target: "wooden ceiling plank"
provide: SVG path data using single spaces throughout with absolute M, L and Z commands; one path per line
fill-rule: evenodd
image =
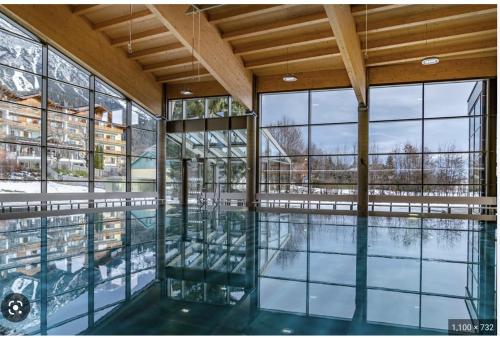
M 357 35 L 355 22 L 349 5 L 324 5 L 325 10 L 328 17 L 330 25 L 332 29 L 352 86 L 359 102 L 366 105 L 366 69 L 358 35 Z
M 131 38 L 133 42 L 145 41 L 156 38 L 162 36 L 167 36 L 172 34 L 164 27 L 155 28 L 141 32 L 135 33 L 132 34 Z M 111 45 L 115 47 L 124 46 L 129 42 L 130 38 L 129 36 L 124 36 L 112 39 L 111 40 Z
M 351 7 L 351 11 L 353 16 L 363 16 L 367 13 L 368 15 L 392 10 L 401 8 L 406 6 L 410 6 L 407 4 L 392 4 L 388 5 L 368 5 L 368 10 L 366 10 L 366 6 L 364 5 L 352 5 Z
M 293 54 L 287 55 L 281 55 L 269 58 L 261 59 L 250 61 L 245 63 L 245 67 L 248 69 L 254 69 L 273 66 L 297 62 L 314 60 L 333 57 L 336 56 L 340 56 L 339 48 L 335 47 L 330 47 L 332 48 L 314 49 L 305 51 Z
M 213 24 L 218 24 L 247 18 L 270 13 L 274 12 L 293 6 L 292 4 L 288 4 L 284 5 L 251 5 L 251 7 L 240 6 L 236 7 L 229 11 L 218 13 L 208 14 L 208 21 Z
M 247 108 L 252 109 L 253 101 L 253 80 L 251 72 L 244 68 L 242 60 L 234 55 L 231 47 L 228 42 L 223 41 L 216 27 L 211 24 L 204 15 L 201 15 L 198 21 L 200 25 L 199 29 L 202 33 L 201 38 L 194 42 L 194 55 L 203 66 L 230 94 L 240 100 Z M 190 5 L 147 5 L 148 7 L 168 30 L 173 32 L 174 36 L 186 47 L 191 49 L 193 44 L 192 33 L 192 17 L 185 14 Z
M 71 5 L 71 9 L 73 14 L 78 15 L 83 15 L 94 12 L 105 7 L 110 6 L 107 4 L 94 4 L 90 5 Z
M 292 36 L 283 38 L 266 40 L 247 44 L 236 47 L 233 48 L 235 54 L 240 56 L 269 51 L 292 47 L 304 46 L 321 42 L 334 41 L 335 39 L 331 30 L 330 29 L 317 32 L 313 32 L 305 34 L 295 34 Z
M 136 60 L 142 58 L 160 54 L 165 54 L 172 53 L 184 50 L 186 48 L 181 43 L 177 42 L 167 45 L 149 48 L 142 50 L 141 50 L 134 52 L 128 56 L 131 59 Z
M 369 57 L 366 62 L 366 66 L 369 67 L 380 66 L 394 64 L 409 62 L 419 61 L 423 58 L 433 56 L 441 58 L 462 56 L 465 55 L 496 51 L 496 40 L 486 40 L 468 44 L 459 44 L 452 46 L 434 46 L 409 52 L 392 53 L 388 55 Z
M 328 22 L 328 19 L 324 12 L 320 12 L 285 20 L 277 21 L 252 27 L 234 31 L 225 33 L 222 34 L 222 38 L 227 41 L 256 36 L 286 30 L 288 29 L 304 27 L 314 25 L 320 23 Z
M 404 16 L 397 16 L 386 19 L 375 21 L 368 20 L 368 33 L 372 33 L 388 31 L 398 29 L 403 29 L 428 24 L 462 19 L 480 15 L 490 14 L 496 12 L 496 5 L 455 5 L 449 6 L 437 5 L 435 9 L 431 10 L 427 10 L 420 13 Z M 358 32 L 366 32 L 365 21 L 361 20 L 356 26 Z
M 200 70 L 199 74 L 197 70 L 191 71 L 182 72 L 165 75 L 160 76 L 156 78 L 157 81 L 161 83 L 168 82 L 179 81 L 198 78 L 198 74 L 200 77 L 204 77 L 211 76 L 211 74 L 205 69 L 200 69 Z
M 154 17 L 153 13 L 146 9 L 147 10 L 142 10 L 134 13 L 125 15 L 100 22 L 93 24 L 93 29 L 97 31 L 103 31 L 107 29 L 113 28 L 125 24 L 127 24 L 130 20 L 135 21 L 140 19 L 142 20 Z
M 127 96 L 141 104 L 156 114 L 161 114 L 161 100 L 162 90 L 151 74 L 145 73 L 137 63 L 127 58 L 123 51 L 110 46 L 109 42 L 104 35 L 93 30 L 85 19 L 74 15 L 67 5 L 15 5 L 3 4 L 0 8 L 21 24 L 95 74 L 124 92 Z
M 171 60 L 156 63 L 143 66 L 143 70 L 147 72 L 151 72 L 179 67 L 180 66 L 191 65 L 189 64 L 197 65 L 199 61 L 195 60 L 193 61 L 192 57 L 185 57 L 183 58 L 182 58 Z

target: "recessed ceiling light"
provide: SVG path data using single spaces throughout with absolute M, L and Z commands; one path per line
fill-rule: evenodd
M 294 82 L 298 80 L 298 79 L 294 74 L 288 73 L 286 74 L 282 77 L 282 79 L 283 81 L 288 82 Z
M 439 58 L 437 57 L 427 57 L 421 60 L 422 65 L 431 65 L 438 64 L 439 62 Z
M 189 313 L 190 311 L 190 310 L 186 308 L 182 308 L 181 311 L 181 312 L 185 313 Z
M 193 94 L 193 92 L 188 89 L 184 89 L 186 90 L 181 90 L 180 93 L 185 96 L 188 96 Z
M 282 333 L 287 334 L 292 334 L 293 332 L 294 331 L 288 328 L 284 328 L 280 331 L 282 331 Z

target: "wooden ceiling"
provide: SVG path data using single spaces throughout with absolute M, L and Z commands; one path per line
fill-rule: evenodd
M 443 60 L 496 55 L 496 5 L 367 5 L 352 5 L 351 10 L 365 59 L 366 67 L 372 67 L 393 64 L 414 63 L 427 56 L 438 56 Z M 258 76 L 296 72 L 339 69 L 345 68 L 338 46 L 323 5 L 289 5 L 222 5 L 202 12 L 209 22 L 217 28 L 223 40 L 229 42 L 235 55 L 241 58 L 246 69 Z M 109 40 L 111 45 L 121 49 L 126 53 L 131 20 L 133 53 L 127 56 L 140 64 L 144 72 L 152 73 L 159 82 L 172 83 L 195 80 L 213 80 L 213 76 L 191 56 L 191 50 L 179 42 L 176 38 L 145 5 L 109 5 L 71 5 L 72 12 L 88 21 L 96 31 L 102 32 Z M 194 20 L 195 40 L 198 36 L 198 17 L 190 16 Z

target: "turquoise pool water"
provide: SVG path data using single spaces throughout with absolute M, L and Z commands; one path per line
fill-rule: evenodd
M 447 334 L 448 319 L 496 318 L 496 237 L 496 224 L 466 220 L 371 217 L 363 220 L 350 216 L 262 213 L 250 213 L 243 211 L 211 211 L 168 208 L 164 210 L 137 210 L 6 220 L 0 220 L 0 290 L 2 298 L 12 292 L 21 293 L 29 299 L 32 308 L 26 320 L 14 323 L 0 316 L 0 332 L 15 334 L 281 334 Z

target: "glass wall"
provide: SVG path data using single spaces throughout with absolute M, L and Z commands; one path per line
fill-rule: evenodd
M 35 37 L 0 14 L 0 39 L 2 47 L 0 58 L 0 193 L 80 192 L 143 191 L 155 191 L 156 169 L 156 118 L 95 76 L 64 56 L 52 47 L 41 42 Z M 46 66 L 47 73 L 47 85 L 43 87 L 42 74 Z M 128 161 L 130 165 L 130 173 L 126 173 Z
M 247 111 L 244 105 L 237 100 L 229 96 L 221 96 L 217 97 L 193 98 L 184 99 L 169 100 L 168 119 L 171 120 L 196 119 L 205 118 L 213 118 L 245 115 Z
M 356 192 L 357 161 L 357 101 L 353 89 L 309 91 L 265 94 L 260 95 L 260 193 L 266 193 L 352 194 Z
M 477 195 L 482 189 L 479 173 L 484 171 L 484 150 L 481 139 L 485 136 L 481 132 L 485 115 L 482 99 L 475 99 L 471 103 L 473 89 L 478 86 L 477 91 L 484 92 L 482 80 L 461 82 L 431 83 L 370 88 L 370 143 L 369 147 L 370 159 L 369 181 L 370 185 L 370 194 L 385 195 L 465 196 Z M 471 147 L 470 141 L 477 138 L 477 145 Z M 476 122 L 478 134 L 474 132 Z

